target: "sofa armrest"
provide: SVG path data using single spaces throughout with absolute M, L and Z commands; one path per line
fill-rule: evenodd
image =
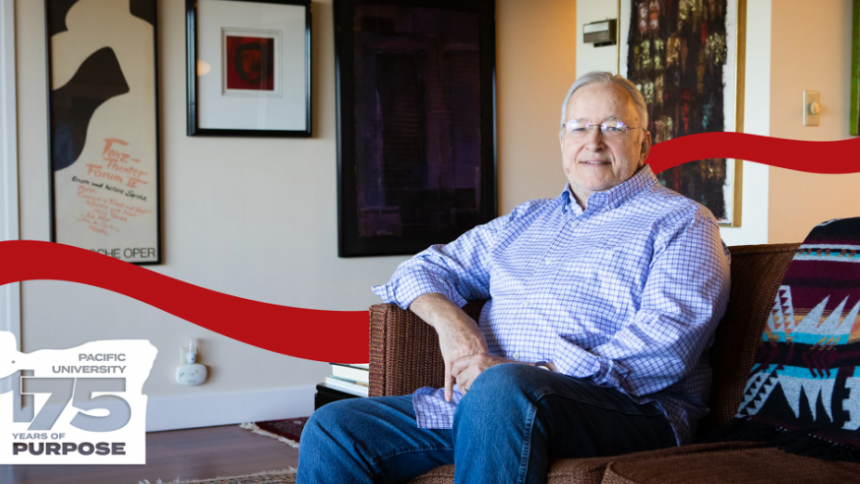
M 714 374 L 709 404 L 710 412 L 700 426 L 701 434 L 724 426 L 734 419 L 741 402 L 760 343 L 765 324 L 773 308 L 775 299 L 783 277 L 800 244 L 795 243 L 731 247 L 731 286 L 730 299 L 724 316 L 716 329 L 714 344 L 710 351 L 710 363 Z
M 434 328 L 427 324 L 411 311 L 400 309 L 396 304 L 378 304 L 370 307 L 370 379 L 369 396 L 389 396 L 410 394 L 418 388 L 426 386 L 437 388 L 444 386 L 444 364 L 439 347 L 438 336 Z M 476 322 L 485 301 L 472 301 L 463 308 Z

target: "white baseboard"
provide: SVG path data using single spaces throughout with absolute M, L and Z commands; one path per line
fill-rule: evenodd
M 149 396 L 146 426 L 148 432 L 204 427 L 309 416 L 313 412 L 314 404 L 315 385 L 294 387 L 251 390 L 229 392 L 195 393 L 167 396 Z

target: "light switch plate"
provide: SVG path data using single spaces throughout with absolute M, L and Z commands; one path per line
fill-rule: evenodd
M 820 91 L 803 90 L 803 126 L 819 126 L 819 118 L 820 114 L 813 114 L 810 110 L 810 106 L 817 103 L 820 107 Z

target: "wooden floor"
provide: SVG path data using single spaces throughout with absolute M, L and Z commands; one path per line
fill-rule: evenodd
M 159 479 L 169 483 L 176 479 L 196 479 L 247 474 L 270 470 L 279 470 L 298 466 L 298 450 L 270 438 L 254 434 L 235 425 L 227 426 L 151 433 L 147 435 L 147 465 L 105 466 L 71 465 L 58 466 L 46 465 L 32 465 L 0 466 L 0 484 L 122 484 L 126 483 L 135 484 L 147 478 L 153 484 Z

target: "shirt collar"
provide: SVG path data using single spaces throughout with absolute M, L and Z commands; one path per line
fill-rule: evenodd
M 649 165 L 645 164 L 632 177 L 620 184 L 608 190 L 592 194 L 588 201 L 589 205 L 598 208 L 606 205 L 613 209 L 618 207 L 641 192 L 651 187 L 658 182 Z M 576 202 L 568 182 L 561 196 L 563 204 L 566 208 L 571 208 L 575 214 L 582 213 L 582 209 Z

